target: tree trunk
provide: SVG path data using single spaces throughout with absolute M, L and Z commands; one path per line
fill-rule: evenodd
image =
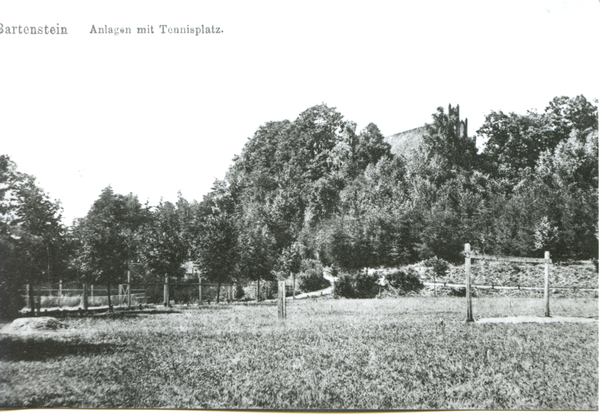
M 217 305 L 219 302 L 220 292 L 221 284 L 219 281 L 217 287 L 216 301 L 215 301 Z
M 257 302 L 261 301 L 260 300 L 260 279 L 257 279 L 257 296 L 256 294 Z
M 110 312 L 112 310 L 111 295 L 111 286 L 110 282 L 107 282 L 107 286 L 108 308 Z
M 28 294 L 30 309 L 30 315 L 33 317 L 35 314 L 35 303 L 34 292 L 34 288 L 33 284 L 28 284 Z

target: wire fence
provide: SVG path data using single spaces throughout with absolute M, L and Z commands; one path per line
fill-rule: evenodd
M 502 286 L 491 284 L 493 285 L 471 285 L 472 288 L 485 289 L 489 289 L 496 290 L 494 289 L 505 290 L 544 290 L 544 287 L 523 286 L 519 285 L 513 286 Z M 465 288 L 467 284 L 462 284 L 441 282 L 437 283 L 429 282 L 422 283 L 427 286 L 445 287 L 460 288 Z M 554 287 L 550 286 L 550 290 L 582 291 L 593 292 L 598 292 L 598 288 L 567 287 Z

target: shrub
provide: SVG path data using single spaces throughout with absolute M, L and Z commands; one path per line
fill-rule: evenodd
M 335 284 L 334 291 L 334 296 L 336 297 L 351 298 L 355 298 L 355 292 L 352 277 L 348 274 L 342 272 L 338 274 L 338 279 Z
M 450 293 L 449 291 L 449 296 L 458 297 L 466 297 L 466 288 L 464 287 L 459 287 L 457 288 L 451 288 Z M 471 292 L 471 296 L 473 297 L 477 297 L 477 292 L 472 290 Z
M 378 275 L 371 275 L 361 272 L 357 272 L 356 274 L 340 273 L 338 280 L 335 285 L 334 295 L 338 297 L 351 298 L 375 298 L 378 292 Z
M 360 272 L 355 276 L 355 298 L 374 298 L 377 296 L 379 288 L 378 281 L 379 278 L 377 274 L 369 275 L 368 273 Z
M 323 268 L 320 262 L 312 259 L 307 259 L 302 261 L 301 270 L 298 276 L 299 280 L 298 285 L 301 291 L 308 292 L 318 291 L 330 286 L 330 282 L 323 277 Z
M 426 260 L 423 264 L 427 267 L 432 267 L 435 274 L 439 277 L 445 276 L 446 272 L 450 269 L 449 263 L 442 259 L 436 258 L 438 257 L 434 257 Z
M 404 293 L 421 290 L 424 286 L 421 280 L 420 280 L 418 272 L 411 268 L 405 268 L 405 269 L 394 271 L 387 275 L 386 274 L 386 279 L 389 285 L 396 289 L 401 291 Z
M 243 286 L 240 284 L 236 284 L 236 288 L 235 293 L 234 295 L 235 299 L 240 300 L 244 298 L 245 294 L 245 292 Z

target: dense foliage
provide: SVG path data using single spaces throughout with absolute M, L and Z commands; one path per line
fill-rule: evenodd
M 397 267 L 435 256 L 442 271 L 444 261 L 459 263 L 465 242 L 481 253 L 542 257 L 547 249 L 554 259 L 598 259 L 598 106 L 581 97 L 555 97 L 544 111 L 519 114 L 492 111 L 476 132 L 485 144 L 478 152 L 475 137 L 468 137 L 466 120 L 461 120 L 458 106 L 438 107 L 416 151 L 395 155 L 375 124 L 370 124 L 358 133 L 356 124 L 325 104 L 309 108 L 292 121 L 272 121 L 260 126 L 234 161 L 223 181 L 218 181 L 201 202 L 189 202 L 180 195 L 176 204 L 162 202 L 155 208 L 141 206 L 135 195 L 122 196 L 107 188 L 69 234 L 60 224 L 60 209 L 35 184 L 34 179 L 17 172 L 14 164 L 4 155 L 0 161 L 0 213 L 2 217 L 0 236 L 2 287 L 51 280 L 60 272 L 62 277 L 106 284 L 121 283 L 136 263 L 136 278 L 148 281 L 183 276 L 182 264 L 191 260 L 204 279 L 220 284 L 271 281 L 299 274 L 303 261 L 314 261 L 352 274 L 365 267 Z
M 376 274 L 370 274 L 366 272 L 359 271 L 357 272 L 341 272 L 337 281 L 334 287 L 334 296 L 346 298 L 374 298 L 378 295 L 379 287 L 378 282 L 380 277 Z
M 329 281 L 323 277 L 323 267 L 319 261 L 309 259 L 302 261 L 299 274 L 298 273 L 299 282 L 298 287 L 304 292 L 312 292 L 321 290 L 330 286 L 331 285 Z
M 114 193 L 111 187 L 106 187 L 95 202 L 85 218 L 78 221 L 73 232 L 78 243 L 75 247 L 73 255 L 74 263 L 77 273 L 83 280 L 102 284 L 106 284 L 108 291 L 109 307 L 111 307 L 110 298 L 110 287 L 122 282 L 136 254 L 141 248 L 140 244 L 136 243 L 140 228 L 145 220 L 146 214 L 136 196 L 131 194 L 127 196 Z M 151 249 L 151 243 L 147 247 Z
M 61 209 L 59 203 L 52 200 L 36 183 L 34 178 L 18 171 L 15 163 L 6 156 L 0 156 L 0 319 L 14 317 L 17 309 L 23 305 L 18 290 L 24 284 L 29 284 L 30 304 L 34 305 L 33 291 L 37 285 L 56 282 L 65 274 L 68 251 L 66 230 L 61 221 Z
M 398 292 L 402 294 L 419 291 L 424 287 L 424 285 L 419 277 L 418 272 L 411 268 L 405 268 L 393 271 L 384 276 L 388 285 Z
M 449 270 L 450 266 L 448 262 L 443 260 L 436 257 L 432 257 L 422 262 L 425 267 L 432 267 L 434 274 L 439 277 L 443 277 Z

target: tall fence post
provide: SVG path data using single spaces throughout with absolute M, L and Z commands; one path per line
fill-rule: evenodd
M 549 296 L 549 275 L 550 257 L 550 253 L 549 251 L 545 251 L 545 274 L 544 293 L 545 313 L 545 317 L 550 317 Z
M 82 302 L 83 304 L 83 308 L 86 312 L 88 309 L 88 301 L 87 288 L 87 284 L 83 282 Z
M 292 277 L 292 299 L 295 300 L 295 294 L 296 282 L 296 278 L 294 273 L 291 273 Z
M 61 308 L 62 308 L 62 278 L 60 281 L 59 279 L 58 297 L 58 307 Z
M 203 279 L 201 275 L 199 275 L 199 305 L 201 305 L 203 304 L 202 295 L 202 281 Z
M 169 294 L 170 296 L 169 289 L 169 279 L 168 275 L 165 275 L 164 294 L 164 306 L 166 307 L 170 307 L 170 299 Z
M 466 243 L 465 246 L 465 263 L 466 285 L 466 290 L 467 310 L 467 314 L 466 323 L 473 322 L 472 308 L 471 291 L 471 261 L 470 244 Z
M 35 302 L 35 306 L 37 314 L 37 315 L 41 315 L 41 296 L 42 298 L 41 291 L 41 290 L 38 286 L 38 292 L 37 299 Z
M 285 280 L 281 280 L 279 281 L 278 282 L 278 299 L 279 297 L 278 306 L 278 315 L 279 319 L 285 319 L 286 317 L 286 289 Z
M 128 287 L 127 291 L 127 300 L 128 308 L 131 308 L 132 305 L 131 300 L 131 279 L 130 270 L 128 270 L 127 273 L 127 283 Z

